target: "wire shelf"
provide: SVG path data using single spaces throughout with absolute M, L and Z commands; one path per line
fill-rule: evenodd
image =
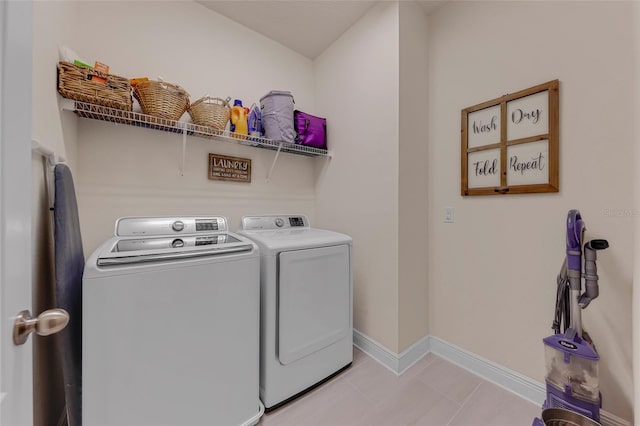
M 185 122 L 166 119 L 135 112 L 122 110 L 76 101 L 71 101 L 72 106 L 66 108 L 75 112 L 79 117 L 133 126 L 203 138 L 214 139 L 259 148 L 307 156 L 331 156 L 331 152 L 327 150 L 257 137 L 248 136 Z

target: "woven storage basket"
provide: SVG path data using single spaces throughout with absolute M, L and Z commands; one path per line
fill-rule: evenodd
M 129 79 L 79 66 L 66 62 L 59 62 L 57 67 L 58 73 L 58 91 L 63 97 L 92 104 L 130 111 L 132 110 L 131 86 Z M 104 80 L 94 79 L 93 78 L 98 77 Z
M 228 102 L 220 98 L 207 97 L 203 97 L 191 104 L 188 110 L 194 124 L 211 127 L 218 130 L 225 130 L 228 121 L 230 117 L 230 107 Z
M 179 86 L 168 83 L 149 80 L 137 84 L 134 89 L 134 96 L 139 102 L 143 113 L 148 115 L 177 121 L 184 113 L 189 105 L 189 94 Z

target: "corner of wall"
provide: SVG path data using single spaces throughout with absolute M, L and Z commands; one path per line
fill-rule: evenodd
M 427 18 L 421 6 L 414 2 L 399 2 L 399 115 L 398 212 L 399 263 L 398 274 L 398 319 L 398 351 L 404 350 L 428 334 L 428 275 L 427 271 L 428 177 L 428 49 Z
M 633 183 L 634 216 L 634 251 L 635 253 L 633 269 L 633 296 L 632 307 L 633 317 L 632 321 L 633 345 L 633 370 L 634 396 L 633 407 L 640 407 L 640 257 L 637 255 L 640 251 L 640 167 L 635 167 Z M 632 2 L 633 17 L 634 63 L 634 76 L 633 107 L 633 116 L 637 118 L 640 114 L 640 68 L 640 2 Z M 640 138 L 640 120 L 635 120 L 634 133 L 634 160 L 636 164 L 640 163 L 640 146 L 637 142 Z M 636 417 L 640 416 L 636 413 Z
M 314 61 L 315 92 L 316 112 L 327 117 L 329 145 L 335 156 L 324 166 L 316 186 L 317 225 L 352 235 L 354 242 L 354 326 L 381 342 L 387 347 L 397 350 L 398 338 L 398 305 L 397 301 L 398 259 L 398 200 L 398 6 L 396 2 L 382 2 L 372 8 Z

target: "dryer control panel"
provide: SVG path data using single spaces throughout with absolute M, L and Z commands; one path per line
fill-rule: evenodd
M 272 215 L 268 216 L 245 216 L 242 220 L 242 230 L 272 230 L 298 228 L 309 228 L 309 222 L 306 216 L 302 215 Z
M 131 217 L 121 218 L 116 222 L 115 231 L 115 236 L 155 236 L 180 235 L 219 232 L 228 232 L 227 221 L 225 217 L 199 217 L 193 216 L 191 217 Z

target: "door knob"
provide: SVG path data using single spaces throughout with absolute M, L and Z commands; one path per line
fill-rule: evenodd
M 65 328 L 69 321 L 69 315 L 64 309 L 54 308 L 41 313 L 37 318 L 33 318 L 28 310 L 24 310 L 18 314 L 14 323 L 13 338 L 15 346 L 24 344 L 27 340 L 32 331 L 41 336 L 47 336 L 58 332 Z

